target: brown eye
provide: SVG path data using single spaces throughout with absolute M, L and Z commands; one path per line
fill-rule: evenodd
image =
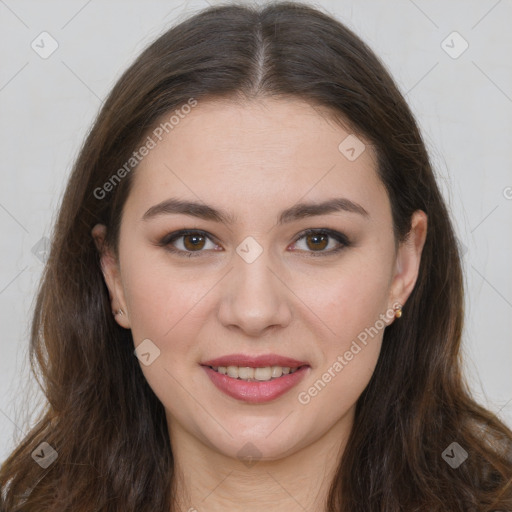
M 330 255 L 338 252 L 351 245 L 347 236 L 342 233 L 328 229 L 310 229 L 301 233 L 294 244 L 300 250 L 305 252 L 312 256 Z M 304 241 L 303 247 L 300 247 L 302 241 Z
M 324 234 L 310 234 L 306 236 L 306 238 L 308 248 L 315 250 L 322 250 L 326 248 L 328 244 L 328 236 Z
M 194 251 L 195 250 L 199 250 L 203 248 L 205 244 L 205 237 L 201 235 L 196 234 L 183 235 L 183 244 L 186 250 Z
M 160 241 L 158 245 L 175 254 L 188 257 L 195 256 L 200 256 L 202 253 L 209 252 L 208 249 L 213 250 L 219 250 L 217 245 L 213 242 L 211 237 L 205 232 L 193 230 L 181 230 L 167 235 Z

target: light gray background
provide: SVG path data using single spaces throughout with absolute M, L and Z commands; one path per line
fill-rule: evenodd
M 512 426 L 512 178 L 512 32 L 510 28 L 512 4 L 511 0 L 395 0 L 386 2 L 375 0 L 326 0 L 316 3 L 346 23 L 368 42 L 390 69 L 421 124 L 445 198 L 452 212 L 459 237 L 465 248 L 464 263 L 467 287 L 464 351 L 471 386 L 479 400 Z M 0 460 L 4 459 L 32 422 L 42 398 L 27 366 L 28 329 L 34 298 L 43 265 L 31 249 L 49 233 L 71 165 L 104 97 L 127 66 L 146 45 L 175 22 L 207 6 L 209 2 L 64 0 L 54 1 L 0 0 L 0 109 L 2 150 L 0 164 L 0 261 Z M 58 42 L 58 49 L 45 60 L 30 47 L 45 30 Z M 464 40 L 450 34 L 456 30 L 470 46 L 457 58 L 451 58 L 463 48 Z M 24 399 L 25 388 L 32 391 L 31 400 Z

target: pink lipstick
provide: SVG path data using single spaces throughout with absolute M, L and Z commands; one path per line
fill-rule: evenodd
M 233 398 L 250 403 L 265 403 L 280 397 L 300 382 L 310 370 L 309 363 L 291 358 L 274 354 L 269 354 L 257 356 L 249 356 L 242 354 L 232 354 L 203 362 L 201 365 L 212 382 L 220 391 Z

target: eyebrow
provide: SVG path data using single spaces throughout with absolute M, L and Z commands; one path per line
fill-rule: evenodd
M 173 198 L 169 198 L 149 208 L 143 215 L 142 220 L 145 221 L 158 216 L 167 214 L 183 214 L 207 220 L 213 221 L 230 225 L 236 221 L 236 217 L 231 213 L 219 210 L 211 206 L 201 203 Z M 339 212 L 345 212 L 358 214 L 366 218 L 370 217 L 369 213 L 359 204 L 352 201 L 346 198 L 335 198 L 319 203 L 298 203 L 280 213 L 277 223 L 280 224 L 289 223 L 303 218 L 322 215 Z

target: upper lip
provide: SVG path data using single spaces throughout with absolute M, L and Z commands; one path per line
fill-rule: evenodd
M 221 367 L 233 366 L 246 367 L 266 367 L 277 366 L 295 368 L 302 366 L 308 366 L 308 363 L 291 358 L 275 354 L 267 354 L 256 356 L 251 356 L 243 354 L 232 354 L 205 361 L 200 364 L 204 366 Z

